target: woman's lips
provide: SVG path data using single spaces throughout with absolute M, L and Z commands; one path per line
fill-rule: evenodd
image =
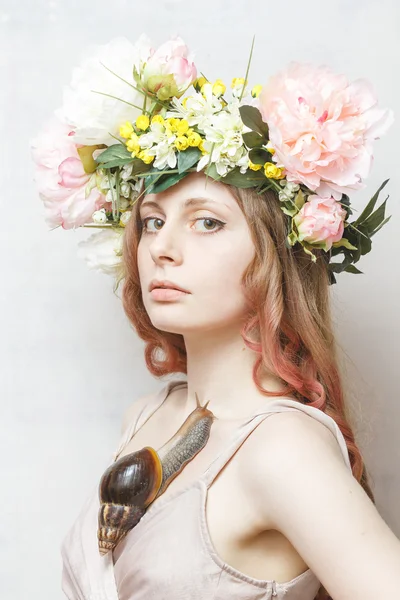
M 150 292 L 150 296 L 155 300 L 162 301 L 176 300 L 184 296 L 188 295 L 188 293 L 176 289 L 170 288 L 155 288 Z

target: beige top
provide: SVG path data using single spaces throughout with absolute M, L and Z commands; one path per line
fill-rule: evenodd
M 118 559 L 110 552 L 103 556 L 99 554 L 97 536 L 99 501 L 97 484 L 87 499 L 78 517 L 62 543 L 61 552 L 63 561 L 62 588 L 69 600 L 269 600 L 314 600 L 321 583 L 310 569 L 286 583 L 258 579 L 248 576 L 225 562 L 215 551 L 208 531 L 205 512 L 207 490 L 217 475 L 255 428 L 272 413 L 299 410 L 321 421 L 336 436 L 347 466 L 351 470 L 347 447 L 343 436 L 335 421 L 319 409 L 302 404 L 290 398 L 269 399 L 265 409 L 247 420 L 234 433 L 227 447 L 211 464 L 200 478 L 168 495 L 160 497 L 156 505 L 150 507 L 139 522 L 120 543 L 123 547 Z M 164 402 L 174 386 L 187 386 L 185 379 L 170 382 L 151 397 L 142 412 L 126 431 L 114 456 L 114 460 L 139 429 Z

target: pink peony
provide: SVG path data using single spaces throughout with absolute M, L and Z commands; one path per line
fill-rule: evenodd
M 299 212 L 295 215 L 294 219 L 298 232 L 298 237 L 299 241 L 305 241 L 311 243 L 321 243 L 325 242 L 324 249 L 326 251 L 330 250 L 333 243 L 340 240 L 343 235 L 346 212 L 344 208 L 333 197 L 327 198 L 322 198 L 316 195 L 310 195 Z
M 138 70 L 136 64 L 134 74 L 136 79 L 144 88 L 157 95 L 160 100 L 166 100 L 174 96 L 180 97 L 195 80 L 197 77 L 197 70 L 193 62 L 192 56 L 188 54 L 188 48 L 180 37 L 176 36 L 167 42 L 163 44 L 156 50 L 150 48 L 148 58 L 142 63 L 143 67 Z
M 60 225 L 65 229 L 77 227 L 92 221 L 92 215 L 94 211 L 100 209 L 105 203 L 105 197 L 97 188 L 91 175 L 85 173 L 84 169 L 77 150 L 77 146 L 74 142 L 74 131 L 67 125 L 57 119 L 53 118 L 38 137 L 31 142 L 32 153 L 36 166 L 35 180 L 37 184 L 40 197 L 44 203 L 46 222 L 53 227 Z
M 284 71 L 271 78 L 259 95 L 259 109 L 265 122 L 269 124 L 271 144 L 275 150 L 273 160 L 286 168 L 286 180 L 303 184 L 324 198 L 332 196 L 339 201 L 342 194 L 365 187 L 363 181 L 369 174 L 373 162 L 372 142 L 386 132 L 393 121 L 392 110 L 378 108 L 375 92 L 369 82 L 361 79 L 349 84 L 345 76 L 336 74 L 325 66 L 316 67 L 310 64 L 292 62 Z

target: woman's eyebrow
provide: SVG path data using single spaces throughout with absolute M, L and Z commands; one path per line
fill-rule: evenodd
M 187 199 L 182 205 L 182 208 L 186 208 L 191 207 L 198 206 L 206 204 L 212 204 L 215 208 L 221 205 L 227 209 L 231 210 L 229 206 L 225 203 L 217 202 L 211 198 L 207 197 L 195 197 Z M 155 201 L 149 201 L 151 200 L 142 202 L 141 207 L 149 206 L 155 208 L 163 208 L 160 204 Z

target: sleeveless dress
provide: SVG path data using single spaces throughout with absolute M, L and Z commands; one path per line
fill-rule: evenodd
M 208 530 L 205 511 L 207 491 L 220 470 L 225 466 L 246 439 L 265 418 L 276 412 L 300 410 L 323 423 L 336 437 L 343 454 L 346 465 L 351 469 L 347 447 L 342 433 L 334 420 L 319 409 L 302 404 L 290 398 L 270 399 L 265 409 L 249 418 L 236 429 L 227 446 L 200 477 L 170 494 L 166 491 L 155 504 L 150 506 L 139 522 L 120 543 L 124 545 L 118 559 L 114 560 L 113 551 L 101 556 L 98 549 L 97 534 L 99 504 L 98 485 L 90 493 L 78 517 L 61 544 L 62 567 L 62 589 L 69 600 L 282 600 L 314 600 L 321 583 L 310 568 L 290 581 L 283 583 L 250 577 L 228 564 L 216 553 Z M 160 391 L 155 393 L 122 437 L 118 449 L 113 455 L 114 461 L 129 441 L 166 399 L 173 388 L 187 385 L 185 380 L 169 381 Z

